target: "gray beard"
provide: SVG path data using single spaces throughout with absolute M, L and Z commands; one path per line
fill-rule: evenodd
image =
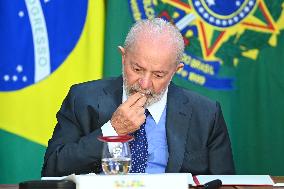
M 134 85 L 129 85 L 123 71 L 123 83 L 125 90 L 127 98 L 136 93 L 139 92 L 146 95 L 147 99 L 145 104 L 144 107 L 145 108 L 147 108 L 153 104 L 159 101 L 160 101 L 164 94 L 169 84 L 159 93 L 155 93 L 154 91 L 150 90 L 151 89 L 145 90 L 141 89 L 140 85 L 137 83 L 132 84 Z

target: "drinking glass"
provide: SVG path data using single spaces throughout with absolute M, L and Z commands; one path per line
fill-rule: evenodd
M 121 136 L 101 136 L 97 139 L 103 142 L 102 161 L 102 168 L 105 174 L 110 175 L 123 174 L 127 174 L 129 171 L 131 167 L 131 153 L 129 145 L 129 142 L 134 139 L 133 136 L 125 135 Z

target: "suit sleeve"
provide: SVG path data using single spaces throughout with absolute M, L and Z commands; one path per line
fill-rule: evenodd
M 97 140 L 98 136 L 102 135 L 100 126 L 95 124 L 97 119 L 96 114 L 92 115 L 88 114 L 84 107 L 77 101 L 81 101 L 77 97 L 78 92 L 72 87 L 64 101 L 57 115 L 57 123 L 52 137 L 49 141 L 45 155 L 44 162 L 42 169 L 42 176 L 61 176 L 68 175 L 73 173 L 78 174 L 93 172 L 97 173 L 101 172 L 101 155 L 102 143 Z M 91 125 L 93 125 L 93 129 L 90 129 Z
M 217 175 L 220 174 L 235 174 L 235 170 L 234 165 L 232 152 L 230 139 L 229 136 L 227 129 L 219 103 L 216 103 L 216 110 L 213 129 L 212 130 L 210 135 L 208 144 L 209 150 L 209 165 L 211 174 Z

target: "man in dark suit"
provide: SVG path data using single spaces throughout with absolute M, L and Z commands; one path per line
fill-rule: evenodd
M 147 150 L 145 166 L 142 172 L 154 173 L 167 172 L 188 172 L 194 174 L 235 174 L 230 141 L 225 122 L 219 104 L 199 95 L 176 86 L 171 81 L 175 72 L 184 66 L 180 62 L 184 49 L 183 38 L 177 29 L 169 23 L 161 19 L 139 21 L 133 26 L 127 36 L 124 47 L 119 47 L 122 55 L 123 75 L 122 77 L 93 81 L 72 86 L 57 115 L 58 121 L 46 152 L 41 176 L 61 176 L 73 173 L 80 174 L 92 172 L 101 173 L 101 162 L 102 142 L 98 141 L 97 137 L 103 135 L 119 135 L 132 134 L 141 131 L 141 125 L 145 125 Z M 148 117 L 144 116 L 145 108 L 151 113 Z M 140 151 L 134 146 L 135 153 Z

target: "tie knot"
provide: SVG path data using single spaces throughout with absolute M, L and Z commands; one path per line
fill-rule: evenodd
M 146 108 L 144 113 L 146 117 L 150 114 L 149 110 L 147 109 Z

